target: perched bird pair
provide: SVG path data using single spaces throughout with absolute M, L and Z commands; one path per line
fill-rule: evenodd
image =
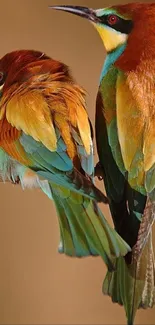
M 85 93 L 74 81 L 66 65 L 51 59 L 43 53 L 35 51 L 18 51 L 7 54 L 0 61 L 0 83 L 1 87 L 0 112 L 0 169 L 2 178 L 21 183 L 23 187 L 40 187 L 55 202 L 59 219 L 61 239 L 59 251 L 71 256 L 101 255 L 109 269 L 103 287 L 103 292 L 111 296 L 113 301 L 124 305 L 129 325 L 133 324 L 136 310 L 141 307 L 145 308 L 153 306 L 155 301 L 154 270 L 154 261 L 152 239 L 152 226 L 154 219 L 154 204 L 155 182 L 154 172 L 155 160 L 154 138 L 155 94 L 155 33 L 154 29 L 155 17 L 155 4 L 142 4 L 138 3 L 95 10 L 83 7 L 57 6 L 52 8 L 68 11 L 81 16 L 90 20 L 98 31 L 107 51 L 107 55 L 101 75 L 96 107 L 96 136 L 98 152 L 100 161 L 96 169 L 96 174 L 101 174 L 104 180 L 108 200 L 94 185 L 93 147 L 92 143 L 91 128 L 85 108 Z M 109 226 L 98 207 L 97 202 L 109 203 L 110 208 L 116 231 Z

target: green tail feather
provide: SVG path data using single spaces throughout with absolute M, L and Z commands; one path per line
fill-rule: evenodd
M 99 209 L 94 201 L 82 196 L 82 195 L 71 191 L 62 187 L 58 186 L 52 184 L 51 189 L 54 201 L 55 201 L 56 207 L 58 213 L 61 239 L 59 248 L 59 252 L 67 255 L 72 256 L 82 257 L 91 255 L 96 256 L 100 255 L 103 259 L 107 266 L 110 271 L 114 269 L 114 264 L 115 257 L 124 256 L 130 249 L 128 245 L 124 241 L 117 233 L 107 222 Z
M 108 272 L 104 281 L 103 286 L 103 293 L 107 295 L 111 296 L 113 302 L 123 305 L 126 313 L 127 321 L 127 325 L 133 325 L 137 309 L 142 308 L 152 308 L 155 303 L 155 283 L 154 264 L 154 260 L 152 242 L 151 234 L 148 242 L 144 249 L 142 254 L 138 262 L 127 266 L 124 258 L 120 257 L 116 262 L 116 269 L 113 273 Z

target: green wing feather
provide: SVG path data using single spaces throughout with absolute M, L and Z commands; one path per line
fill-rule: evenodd
M 78 256 L 99 255 L 103 258 L 109 269 L 113 269 L 113 256 L 125 255 L 130 249 L 115 231 L 108 224 L 94 201 L 102 199 L 102 196 L 98 190 L 88 178 L 86 178 L 75 169 L 72 162 L 65 153 L 66 153 L 66 148 L 61 137 L 58 138 L 58 149 L 55 153 L 50 151 L 42 144 L 35 143 L 36 141 L 31 137 L 23 134 L 20 140 L 30 158 L 34 163 L 34 168 L 38 175 L 40 175 L 49 182 L 51 190 L 52 196 L 55 202 L 59 218 L 61 238 L 60 251 L 71 256 Z M 86 154 L 82 149 L 79 139 L 77 143 L 79 148 L 78 150 L 81 157 L 81 165 L 86 172 L 90 171 L 90 175 L 93 174 L 92 159 L 90 158 L 90 164 L 86 162 Z M 58 164 L 57 161 L 57 155 L 58 157 Z
M 71 256 L 83 257 L 88 256 L 101 256 L 110 271 L 114 268 L 113 262 L 115 256 L 124 256 L 131 249 L 124 241 L 117 233 L 107 222 L 98 207 L 94 200 L 95 194 L 98 199 L 98 190 L 95 190 L 95 186 L 86 177 L 85 184 L 82 176 L 74 178 L 67 177 L 67 172 L 72 172 L 73 168 L 72 162 L 65 153 L 66 151 L 66 147 L 61 137 L 58 134 L 58 147 L 57 152 L 52 152 L 45 148 L 44 145 L 36 141 L 30 136 L 23 134 L 20 140 L 26 151 L 27 157 L 31 157 L 34 163 L 31 167 L 33 171 L 35 171 L 34 175 L 38 175 L 35 179 L 36 185 L 42 189 L 49 198 L 54 200 L 58 215 L 60 230 L 60 239 L 59 252 Z M 14 179 L 19 178 L 22 185 L 25 186 L 24 180 L 25 174 L 29 167 L 30 166 L 24 166 L 13 159 L 1 149 L 0 152 L 0 174 L 2 179 Z M 87 163 L 85 164 L 85 154 L 82 150 L 82 155 L 81 160 L 83 161 L 82 165 L 87 169 Z M 88 169 L 92 175 L 92 170 L 89 165 Z M 88 189 L 88 185 L 91 185 L 90 189 Z M 40 174 L 43 177 L 40 179 Z M 94 190 L 91 189 L 92 185 Z

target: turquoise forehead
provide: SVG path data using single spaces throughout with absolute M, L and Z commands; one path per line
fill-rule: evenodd
M 96 12 L 96 16 L 99 17 L 103 16 L 104 15 L 117 14 L 116 10 L 109 8 L 106 8 L 102 9 L 97 9 Z
M 126 17 L 125 17 L 118 12 L 117 11 L 116 9 L 107 7 L 107 8 L 100 9 L 96 9 L 95 12 L 97 17 L 101 17 L 101 16 L 114 14 L 117 15 L 122 18 L 126 19 Z

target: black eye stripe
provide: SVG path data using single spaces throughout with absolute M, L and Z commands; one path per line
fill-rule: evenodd
M 132 31 L 133 25 L 133 24 L 132 20 L 126 20 L 116 15 L 116 16 L 118 19 L 116 23 L 112 25 L 110 25 L 108 20 L 111 15 L 110 14 L 108 15 L 104 15 L 100 17 L 99 16 L 100 23 L 108 26 L 116 30 L 117 31 L 122 32 L 120 33 L 128 34 Z M 113 13 L 112 16 L 114 16 Z

